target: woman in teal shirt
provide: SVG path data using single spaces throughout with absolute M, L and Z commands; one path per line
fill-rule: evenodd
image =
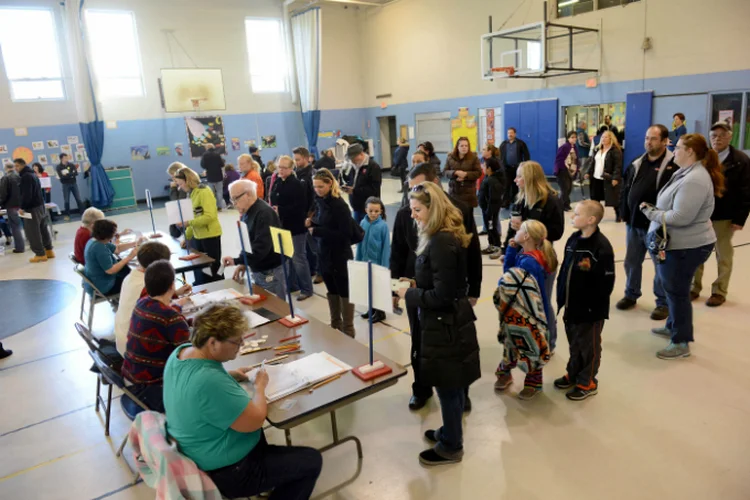
M 130 272 L 128 265 L 137 255 L 138 248 L 134 248 L 124 259 L 120 260 L 115 253 L 117 247 L 111 243 L 117 232 L 117 224 L 107 219 L 102 219 L 94 222 L 92 229 L 92 238 L 87 242 L 84 252 L 85 261 L 84 274 L 96 287 L 99 291 L 106 295 L 119 293 L 124 279 Z
M 273 490 L 271 498 L 288 499 L 309 499 L 322 467 L 322 456 L 316 449 L 302 447 L 273 446 L 268 444 L 261 429 L 267 415 L 266 397 L 252 399 L 240 383 L 247 381 L 248 367 L 226 372 L 222 363 L 235 359 L 242 344 L 242 335 L 250 330 L 246 318 L 235 305 L 217 304 L 208 307 L 194 319 L 192 343 L 180 346 L 172 353 L 165 367 L 163 392 L 168 434 L 178 442 L 181 451 L 209 475 L 224 496 L 229 498 L 246 497 Z M 263 395 L 269 379 L 267 373 L 261 370 L 254 381 L 255 394 Z

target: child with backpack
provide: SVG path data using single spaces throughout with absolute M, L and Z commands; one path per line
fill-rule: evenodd
M 386 221 L 385 207 L 383 203 L 378 197 L 369 197 L 366 201 L 365 205 L 366 217 L 362 219 L 360 226 L 364 231 L 364 237 L 357 247 L 355 260 L 365 262 L 370 261 L 374 264 L 389 268 L 390 264 L 390 234 Z M 372 322 L 376 323 L 382 321 L 386 318 L 385 311 L 373 309 Z M 369 311 L 360 316 L 364 319 L 369 318 Z

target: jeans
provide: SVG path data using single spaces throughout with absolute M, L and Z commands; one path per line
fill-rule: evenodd
M 438 387 L 436 389 L 440 402 L 443 425 L 436 433 L 436 437 L 438 441 L 434 448 L 435 452 L 439 455 L 445 458 L 460 458 L 463 454 L 463 440 L 462 419 L 465 401 L 465 389 L 461 388 L 442 388 Z
M 64 212 L 66 216 L 69 216 L 70 210 L 70 198 L 71 192 L 76 202 L 79 213 L 83 214 L 83 207 L 82 203 L 80 199 L 79 190 L 76 182 L 69 184 L 62 184 L 63 191 L 64 205 Z
M 306 250 L 307 235 L 310 232 L 307 232 L 292 236 L 294 251 L 294 255 L 289 267 L 290 277 L 290 283 L 293 282 L 291 277 L 293 276 L 300 293 L 306 295 L 312 295 L 313 291 L 313 285 Z
M 354 210 L 352 212 L 352 216 L 356 223 L 359 225 L 366 215 L 366 214 L 367 213 Z
M 33 218 L 25 220 L 23 227 L 30 246 L 36 256 L 45 256 L 45 250 L 52 250 L 53 248 L 47 216 L 46 210 L 43 204 L 28 211 Z M 23 237 L 19 239 L 23 242 Z
M 222 209 L 226 208 L 226 204 L 223 197 L 223 180 L 216 182 L 207 182 L 207 186 L 208 185 L 212 191 L 216 199 L 217 208 Z
M 284 281 L 284 273 L 282 267 L 278 266 L 279 267 L 264 271 L 252 272 L 252 278 L 253 282 L 271 293 L 284 300 L 286 296 L 286 285 Z
M 271 499 L 296 500 L 306 500 L 310 498 L 322 468 L 322 454 L 313 448 L 288 446 L 274 446 L 267 443 L 263 433 L 260 440 L 247 456 L 238 462 L 229 466 L 206 472 L 225 498 L 251 497 L 273 489 Z
M 309 265 L 310 274 L 315 275 L 319 274 L 318 257 L 318 247 L 317 242 L 313 236 L 308 232 L 306 234 L 306 252 L 307 258 Z
M 545 309 L 549 314 L 550 317 L 547 318 L 547 323 L 550 335 L 550 350 L 554 351 L 556 346 L 557 334 L 557 318 L 555 315 L 554 306 L 551 305 L 552 301 L 555 280 L 557 276 L 557 269 L 555 272 L 546 274 L 544 286 L 547 300 L 550 304 L 545 304 Z
M 673 343 L 694 342 L 692 315 L 692 306 L 690 298 L 690 294 L 693 278 L 698 267 L 706 262 L 714 247 L 714 243 L 697 248 L 666 251 L 666 258 L 663 262 L 656 264 L 656 270 L 663 284 L 669 308 L 669 314 L 666 324 L 672 335 L 671 339 Z
M 636 301 L 641 296 L 642 267 L 644 259 L 648 251 L 646 241 L 647 229 L 635 228 L 629 225 L 625 228 L 627 232 L 626 253 L 624 264 L 626 275 L 626 282 L 625 297 Z M 653 285 L 653 290 L 656 300 L 657 307 L 667 307 L 667 300 L 662 279 L 658 271 L 659 266 L 652 255 L 652 260 L 657 270 L 655 274 Z
M 9 226 L 7 221 L 6 220 L 3 216 L 0 216 L 0 229 L 6 238 L 12 238 L 12 234 Z

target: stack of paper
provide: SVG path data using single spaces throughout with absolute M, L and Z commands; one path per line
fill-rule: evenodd
M 240 298 L 243 294 L 233 289 L 224 289 L 208 293 L 202 294 L 196 294 L 191 296 L 190 299 L 194 306 L 199 308 L 209 304 Z
M 266 396 L 269 403 L 273 402 L 334 376 L 352 370 L 351 366 L 324 352 L 319 352 L 291 362 L 283 364 L 266 366 L 265 368 L 269 377 L 269 382 L 266 388 Z M 254 379 L 254 374 L 250 374 L 250 378 Z

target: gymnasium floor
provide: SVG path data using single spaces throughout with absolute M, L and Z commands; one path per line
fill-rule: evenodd
M 750 281 L 750 228 L 737 234 L 734 277 L 728 302 L 716 310 L 702 304 L 716 272 L 713 259 L 707 267 L 703 298 L 694 304 L 697 343 L 692 346 L 693 357 L 677 361 L 659 361 L 654 355 L 666 342 L 648 333 L 655 323 L 647 317 L 654 303 L 649 285 L 636 310 L 621 312 L 614 308 L 605 329 L 599 395 L 580 403 L 569 402 L 550 382 L 563 373 L 568 354 L 565 336 L 561 335 L 557 353 L 545 370 L 545 393 L 526 403 L 514 396 L 523 387 L 520 373 L 508 394 L 494 394 L 494 370 L 502 354 L 496 339 L 497 315 L 490 298 L 501 272 L 500 264 L 485 257 L 483 292 L 477 310 L 483 377 L 471 387 L 473 410 L 465 419 L 465 457 L 461 464 L 429 469 L 419 465 L 416 455 L 426 447 L 421 433 L 441 423 L 436 397 L 420 413 L 407 410 L 412 372 L 395 386 L 338 412 L 340 435 L 354 434 L 362 439 L 365 456 L 361 472 L 353 481 L 347 482 L 357 472 L 354 448 L 348 444 L 325 453 L 324 468 L 315 493 L 318 497 L 345 482 L 329 499 L 552 499 L 561 500 L 700 499 L 747 500 L 750 496 L 750 434 L 746 431 L 750 415 Z M 104 438 L 102 417 L 94 411 L 95 376 L 89 372 L 91 362 L 84 345 L 73 329 L 79 306 L 77 297 L 61 313 L 2 341 L 15 354 L 0 363 L 0 499 L 153 499 L 154 491 L 142 483 L 130 487 L 128 471 L 113 453 L 130 425 L 118 407 L 113 408 L 112 436 Z M 54 278 L 80 286 L 67 259 L 78 223 L 58 224 L 57 258 L 45 264 L 28 264 L 30 253 L 0 257 L 0 280 Z M 386 325 L 376 325 L 375 350 L 403 364 L 410 362 L 407 318 L 389 314 Z M 329 420 L 320 418 L 292 431 L 294 443 L 322 447 L 330 438 Z M 625 225 L 615 223 L 611 210 L 602 225 L 621 262 L 625 248 Z M 222 212 L 224 255 L 236 254 L 237 236 L 231 228 L 237 212 Z M 300 304 L 302 311 L 327 322 L 323 284 L 316 286 L 316 297 Z M 147 230 L 150 224 L 148 211 L 111 217 L 121 226 Z M 113 312 L 104 304 L 96 308 L 94 333 L 103 334 L 112 330 Z M 396 204 L 400 198 L 394 179 L 384 181 L 385 203 Z M 621 297 L 625 280 L 620 262 L 613 302 Z M 357 317 L 357 339 L 366 344 L 366 323 Z M 7 310 L 24 297 L 5 297 L 0 311 Z M 267 430 L 269 441 L 282 444 L 282 432 Z M 653 268 L 649 261 L 644 268 L 644 283 L 651 283 Z M 158 227 L 167 227 L 163 208 L 155 213 Z

